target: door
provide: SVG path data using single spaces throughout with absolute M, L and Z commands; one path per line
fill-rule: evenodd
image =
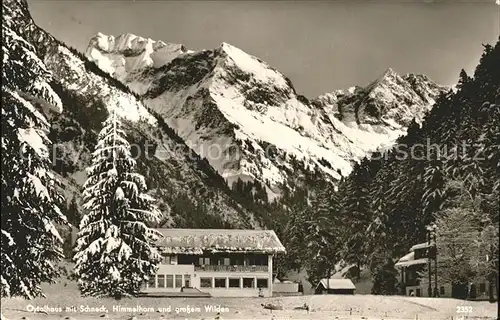
M 191 275 L 187 274 L 185 274 L 184 277 L 184 287 L 189 288 L 191 287 L 190 281 L 191 277 Z

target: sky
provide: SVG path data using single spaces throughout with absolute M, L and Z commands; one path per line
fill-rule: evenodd
M 115 35 L 130 33 L 166 42 L 180 43 L 193 50 L 212 49 L 226 42 L 262 59 L 291 79 L 298 93 L 313 98 L 323 93 L 356 85 L 366 85 L 377 78 L 390 66 L 400 74 L 411 73 L 424 73 L 439 84 L 450 85 L 456 83 L 459 72 L 463 68 L 471 75 L 479 60 L 485 43 L 494 44 L 500 37 L 500 5 L 496 5 L 494 0 L 482 0 L 433 2 L 433 0 L 323 1 L 216 1 L 200 0 L 192 1 L 100 0 L 79 1 L 73 0 L 28 0 L 31 13 L 37 24 L 67 44 L 84 52 L 91 38 L 98 32 Z

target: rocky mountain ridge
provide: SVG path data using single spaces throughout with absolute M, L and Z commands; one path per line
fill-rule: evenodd
M 128 40 L 119 50 L 106 50 L 109 37 L 99 33 L 90 41 L 86 56 L 139 94 L 145 105 L 159 113 L 165 120 L 194 151 L 206 159 L 230 184 L 239 178 L 246 180 L 257 180 L 266 184 L 270 190 L 279 193 L 279 186 L 285 184 L 300 172 L 317 170 L 333 182 L 350 173 L 353 164 L 377 149 L 392 145 L 397 137 L 405 133 L 406 128 L 414 117 L 418 123 L 430 108 L 436 97 L 447 88 L 438 85 L 423 75 L 411 75 L 401 76 L 391 69 L 365 88 L 356 87 L 349 91 L 327 94 L 311 100 L 297 93 L 290 79 L 261 60 L 227 43 L 223 43 L 213 50 L 189 51 L 183 45 L 165 44 L 169 48 L 184 48 L 169 56 L 173 60 L 156 63 L 146 62 L 154 59 L 156 53 L 143 50 L 144 45 L 157 42 L 129 34 L 115 37 Z M 123 74 L 123 68 L 114 68 L 113 65 L 126 65 L 130 59 L 125 52 L 139 52 L 127 73 Z

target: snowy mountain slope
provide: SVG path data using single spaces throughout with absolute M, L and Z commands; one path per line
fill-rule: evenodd
M 205 225 L 210 224 L 219 227 L 228 225 L 245 227 L 258 226 L 251 213 L 233 200 L 231 193 L 220 176 L 215 173 L 212 168 L 193 153 L 185 144 L 158 116 L 153 114 L 123 85 L 103 72 L 75 50 L 67 47 L 35 24 L 30 15 L 26 1 L 16 0 L 2 2 L 5 18 L 11 24 L 14 31 L 34 48 L 34 52 L 54 77 L 51 86 L 63 103 L 63 112 L 59 114 L 51 113 L 49 121 L 51 125 L 50 137 L 54 144 L 54 170 L 64 176 L 62 183 L 66 186 L 66 197 L 68 201 L 73 197 L 79 198 L 79 187 L 85 178 L 84 168 L 88 165 L 89 153 L 95 143 L 96 133 L 109 111 L 116 109 L 126 124 L 130 142 L 137 146 L 139 168 L 159 202 L 165 216 L 164 221 L 166 225 L 173 224 L 181 226 Z M 13 79 L 13 81 L 21 81 L 24 79 Z
M 345 123 L 368 124 L 383 125 L 394 129 L 407 127 L 414 117 L 417 123 L 421 123 L 424 115 L 432 106 L 436 97 L 447 88 L 445 88 L 436 84 L 424 75 L 409 74 L 401 76 L 389 68 L 381 77 L 364 88 L 355 86 L 346 92 L 339 91 L 323 95 L 317 98 L 316 102 Z
M 432 104 L 432 99 L 443 89 L 423 76 L 413 76 L 401 77 L 391 70 L 366 88 L 353 88 L 346 93 L 339 92 L 322 96 L 312 102 L 297 93 L 290 80 L 264 62 L 227 43 L 222 43 L 217 49 L 194 52 L 185 51 L 167 64 L 159 67 L 144 62 L 127 75 L 119 77 L 133 90 L 141 94 L 144 103 L 163 116 L 168 124 L 200 155 L 207 158 L 211 165 L 230 183 L 238 178 L 256 179 L 273 188 L 286 181 L 300 169 L 292 165 L 292 159 L 299 159 L 303 170 L 321 170 L 325 177 L 334 181 L 348 174 L 352 168 L 352 161 L 358 161 L 378 148 L 393 144 L 396 138 L 403 133 L 413 115 L 419 120 Z M 87 56 L 100 64 L 98 48 L 94 37 L 86 52 Z M 100 34 L 95 36 L 102 41 L 109 37 Z M 111 74 L 121 74 L 119 70 L 110 70 Z M 132 38 L 129 34 L 117 38 Z
M 95 37 L 91 39 L 89 47 L 93 50 L 88 50 L 86 54 L 89 58 L 97 63 L 100 68 L 119 80 L 126 83 L 132 82 L 136 92 L 141 93 L 141 82 L 133 82 L 136 72 L 149 67 L 158 68 L 167 64 L 176 57 L 189 52 L 183 45 L 167 43 L 139 37 L 132 34 L 127 34 L 116 37 L 98 33 Z

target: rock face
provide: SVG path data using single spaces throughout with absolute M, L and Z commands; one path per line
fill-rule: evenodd
M 46 72 L 50 73 L 51 89 L 57 94 L 58 106 L 62 111 L 57 113 L 45 110 L 51 126 L 49 137 L 54 144 L 53 149 L 54 170 L 63 184 L 67 201 L 80 198 L 80 188 L 86 177 L 85 169 L 89 163 L 89 156 L 96 142 L 96 135 L 109 111 L 116 110 L 126 124 L 128 139 L 135 149 L 133 153 L 137 159 L 139 169 L 145 177 L 152 194 L 159 200 L 160 207 L 164 215 L 163 226 L 202 227 L 259 227 L 259 223 L 254 219 L 253 214 L 236 202 L 222 177 L 213 170 L 208 163 L 195 154 L 184 142 L 161 118 L 142 103 L 137 94 L 132 93 L 126 86 L 108 74 L 112 70 L 112 74 L 118 78 L 132 74 L 136 70 L 160 67 L 175 57 L 187 51 L 181 46 L 173 46 L 160 42 L 153 42 L 147 39 L 127 37 L 107 38 L 105 42 L 101 41 L 92 42 L 104 52 L 99 59 L 102 70 L 82 54 L 60 42 L 35 24 L 30 15 L 26 0 L 7 0 L 2 2 L 4 23 L 15 36 L 16 41 L 26 42 L 32 50 L 29 54 L 35 55 Z M 102 65 L 105 54 L 111 67 L 107 69 Z M 11 81 L 25 81 L 12 75 Z M 4 54 L 4 60 L 10 58 Z
M 163 66 L 182 54 L 190 52 L 183 45 L 167 43 L 144 38 L 129 34 L 121 35 L 117 37 L 105 35 L 99 32 L 95 37 L 91 39 L 86 55 L 92 60 L 95 61 L 100 68 L 122 82 L 127 83 L 131 82 L 135 90 L 141 94 L 141 82 L 134 82 L 134 77 L 137 72 L 149 67 L 158 68 Z
M 339 91 L 323 95 L 317 98 L 318 104 L 330 110 L 338 119 L 348 123 L 379 125 L 394 129 L 407 127 L 414 118 L 417 123 L 421 123 L 426 112 L 429 111 L 438 95 L 446 89 L 436 84 L 424 75 L 409 74 L 401 76 L 389 68 L 381 77 L 366 87 L 354 87 L 345 92 Z
M 116 38 L 99 34 L 91 41 L 86 53 L 87 57 L 127 84 L 133 91 L 138 93 L 145 105 L 158 112 L 189 146 L 201 156 L 208 159 L 209 163 L 230 183 L 238 178 L 262 181 L 274 192 L 279 192 L 279 187 L 299 172 L 318 170 L 325 178 L 334 182 L 351 171 L 353 161 L 358 161 L 378 148 L 392 145 L 397 137 L 405 132 L 407 126 L 415 116 L 418 122 L 431 107 L 435 97 L 445 89 L 422 75 L 411 75 L 401 76 L 390 69 L 366 88 L 354 87 L 348 90 L 329 93 L 312 100 L 298 94 L 288 78 L 261 60 L 227 43 L 223 43 L 215 49 L 192 52 L 180 45 L 168 44 L 167 48 L 182 48 L 171 50 L 173 59 L 165 64 L 166 59 L 154 64 L 155 51 L 142 48 L 154 46 L 156 42 L 131 35 L 121 35 L 115 39 L 129 39 L 124 47 L 131 52 L 139 52 L 141 61 L 133 60 L 133 68 L 124 74 L 122 65 L 128 62 L 123 50 L 103 50 L 109 47 L 116 47 L 117 40 L 106 44 L 106 40 Z M 115 69 L 110 61 L 120 61 Z

